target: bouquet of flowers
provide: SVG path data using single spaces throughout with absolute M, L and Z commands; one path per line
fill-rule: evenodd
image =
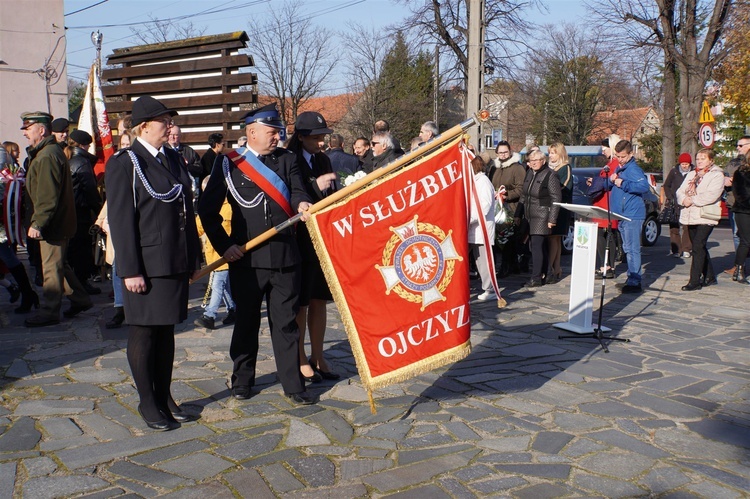
M 513 214 L 507 204 L 504 203 L 504 196 L 506 191 L 504 186 L 500 186 L 496 195 L 497 202 L 495 215 L 496 239 L 495 244 L 499 246 L 503 246 L 512 238 L 515 233 L 515 226 L 513 223 Z
M 367 175 L 364 171 L 359 170 L 353 174 L 346 175 L 347 172 L 339 172 L 341 184 L 345 187 L 351 185 L 359 180 L 363 178 Z

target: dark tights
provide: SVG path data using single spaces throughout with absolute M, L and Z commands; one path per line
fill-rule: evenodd
M 530 245 L 532 256 L 532 280 L 537 281 L 542 281 L 542 275 L 547 269 L 548 263 L 548 259 L 546 239 L 547 236 L 543 235 L 530 235 Z
M 142 326 L 130 325 L 129 330 L 127 349 L 127 357 L 140 400 L 140 408 L 143 415 L 148 421 L 158 421 L 165 417 L 171 417 L 171 411 L 179 410 L 171 396 L 170 389 L 175 348 L 174 331 L 174 325 L 152 326 Z

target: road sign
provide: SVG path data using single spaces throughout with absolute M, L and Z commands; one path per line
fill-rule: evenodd
M 714 117 L 711 112 L 708 102 L 704 101 L 701 109 L 699 123 L 712 123 L 715 121 Z
M 715 136 L 713 126 L 709 123 L 703 123 L 700 128 L 699 133 L 699 141 L 702 146 L 706 148 L 710 148 L 714 144 Z

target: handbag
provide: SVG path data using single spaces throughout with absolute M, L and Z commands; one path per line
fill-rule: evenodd
M 700 207 L 700 214 L 701 218 L 702 218 L 714 221 L 721 221 L 721 207 L 719 202 L 713 204 Z
M 679 222 L 679 209 L 673 201 L 666 201 L 662 209 L 657 218 L 657 221 L 661 224 L 675 224 Z

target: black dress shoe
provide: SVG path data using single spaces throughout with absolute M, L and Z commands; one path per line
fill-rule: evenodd
M 327 372 L 322 370 L 318 368 L 313 365 L 313 369 L 317 375 L 323 379 L 328 380 L 337 380 L 341 378 L 341 376 L 337 373 L 329 371 Z
M 630 294 L 641 293 L 643 288 L 639 285 L 627 285 L 626 283 L 626 285 L 622 287 L 621 292 L 626 294 Z
M 242 400 L 246 400 L 252 397 L 251 387 L 246 385 L 239 385 L 232 388 L 232 395 L 235 399 Z
M 307 391 L 291 394 L 285 393 L 285 396 L 297 405 L 311 405 L 315 403 L 315 397 Z
M 688 283 L 688 284 L 684 286 L 683 285 L 681 289 L 684 291 L 688 291 L 699 290 L 702 288 L 702 284 L 698 283 L 694 284 Z
M 533 279 L 525 283 L 525 287 L 533 288 L 534 287 L 540 287 L 543 285 L 542 281 Z
M 713 285 L 717 285 L 718 283 L 718 281 L 716 277 L 712 277 L 714 278 L 704 279 L 701 283 L 703 287 L 707 287 Z
M 182 423 L 192 422 L 197 420 L 201 417 L 181 410 L 177 411 L 171 411 L 172 416 L 177 422 Z
M 63 316 L 67 318 L 72 318 L 80 313 L 88 310 L 92 308 L 94 304 L 88 304 L 87 306 L 81 306 L 73 305 L 69 308 L 63 312 Z
M 547 278 L 546 283 L 547 284 L 549 285 L 558 283 L 561 279 L 561 277 L 557 276 L 551 276 Z
M 82 285 L 86 292 L 90 295 L 96 295 L 101 294 L 101 289 L 92 285 L 87 282 L 82 282 Z
M 56 318 L 38 315 L 33 317 L 28 318 L 24 321 L 25 327 L 41 327 L 60 324 L 60 320 Z
M 313 375 L 311 376 L 307 376 L 301 373 L 301 375 L 306 382 L 314 383 L 318 383 L 322 381 L 323 378 L 321 376 L 313 367 Z
M 138 407 L 138 411 L 141 417 L 148 427 L 155 430 L 160 431 L 168 431 L 176 429 L 180 427 L 180 423 L 174 420 L 167 419 L 165 416 L 163 419 L 156 421 L 150 421 L 145 418 L 143 414 L 140 405 Z

